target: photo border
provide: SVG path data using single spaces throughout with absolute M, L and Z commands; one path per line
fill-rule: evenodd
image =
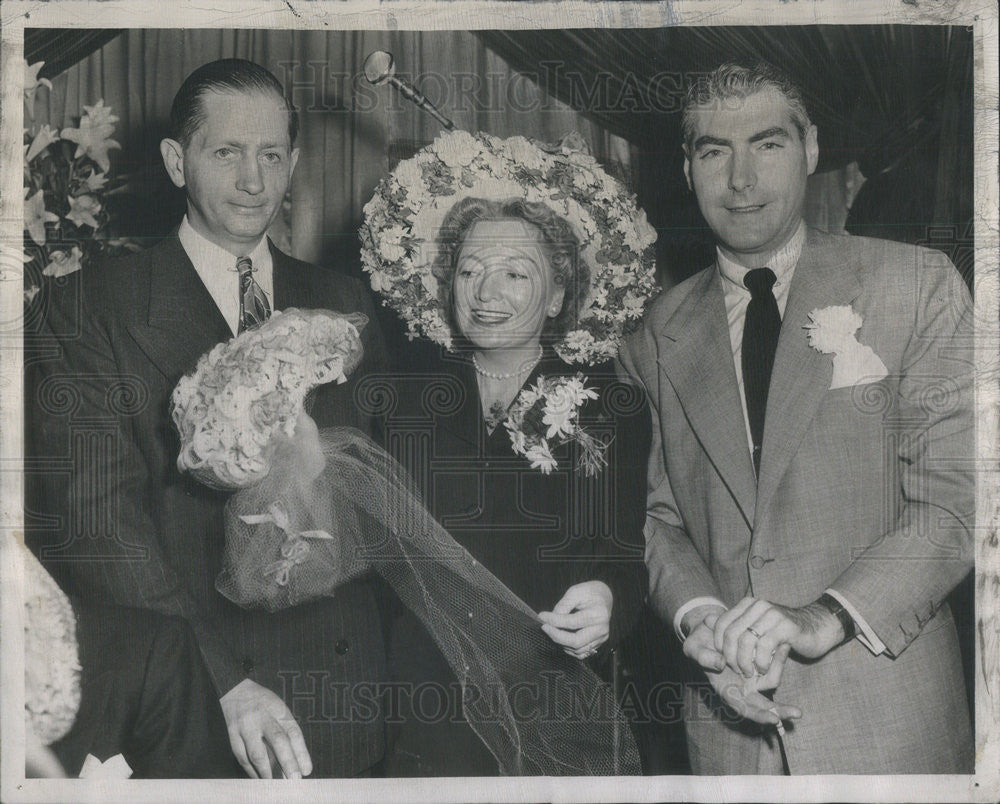
M 1000 283 L 998 279 L 998 21 L 996 4 L 989 0 L 944 2 L 833 0 L 786 2 L 779 0 L 678 0 L 674 2 L 336 2 L 332 0 L 245 0 L 218 9 L 186 0 L 168 3 L 163 0 L 56 0 L 49 2 L 6 0 L 0 8 L 2 61 L 2 191 L 0 197 L 0 265 L 6 274 L 21 271 L 22 218 L 23 28 L 224 28 L 422 30 L 753 25 L 882 24 L 972 26 L 974 39 L 975 157 L 974 165 L 976 346 L 977 350 L 977 430 L 976 659 L 976 773 L 971 776 L 638 777 L 457 779 L 109 781 L 24 779 L 23 594 L 21 559 L 11 540 L 23 540 L 22 337 L 16 323 L 23 314 L 21 282 L 0 281 L 0 323 L 0 356 L 0 509 L 2 592 L 0 627 L 3 637 L 0 664 L 2 747 L 0 758 L 0 798 L 6 801 L 160 801 L 165 799 L 314 801 L 317 795 L 336 801 L 501 801 L 532 800 L 567 801 L 994 801 L 1000 794 L 1000 585 L 1000 473 L 997 468 L 1000 443 L 997 355 L 1000 350 Z M 992 643 L 983 638 L 993 628 Z

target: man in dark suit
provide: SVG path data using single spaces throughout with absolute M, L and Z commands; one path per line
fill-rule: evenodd
M 239 609 L 214 590 L 222 552 L 224 494 L 209 490 L 177 472 L 178 438 L 170 421 L 169 400 L 173 387 L 203 354 L 245 325 L 245 260 L 268 308 L 305 307 L 364 313 L 370 319 L 362 334 L 366 355 L 348 383 L 318 389 L 310 412 L 320 425 L 351 425 L 371 433 L 372 422 L 353 401 L 359 377 L 384 368 L 385 354 L 368 296 L 357 280 L 295 260 L 276 249 L 264 234 L 280 210 L 297 159 L 295 114 L 275 76 L 251 62 L 229 58 L 199 67 L 182 85 L 171 109 L 171 135 L 160 146 L 170 180 L 186 191 L 188 212 L 176 231 L 149 250 L 79 272 L 75 285 L 54 289 L 46 325 L 59 357 L 33 365 L 25 396 L 35 457 L 43 460 L 69 456 L 70 472 L 38 476 L 28 506 L 53 524 L 32 539 L 44 562 L 81 598 L 152 609 L 189 620 L 221 701 L 233 752 L 248 775 L 270 778 L 275 759 L 284 775 L 350 776 L 368 773 L 384 750 L 382 713 L 372 690 L 385 670 L 382 632 L 373 589 L 366 578 L 341 587 L 334 598 L 274 614 Z

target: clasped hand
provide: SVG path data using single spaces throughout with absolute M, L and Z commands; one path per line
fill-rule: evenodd
M 783 719 L 801 717 L 801 711 L 796 707 L 769 700 L 761 692 L 777 689 L 785 662 L 792 651 L 804 658 L 819 658 L 838 644 L 844 635 L 838 620 L 822 606 L 814 603 L 800 608 L 791 608 L 747 596 L 728 611 L 713 606 L 696 613 L 688 625 L 694 625 L 684 643 L 684 653 L 705 669 L 710 682 L 726 703 L 742 716 L 760 723 L 778 724 Z
M 542 630 L 569 655 L 582 659 L 593 655 L 609 637 L 613 597 L 610 588 L 603 581 L 588 581 L 571 586 L 550 612 L 540 612 L 539 617 L 543 623 Z

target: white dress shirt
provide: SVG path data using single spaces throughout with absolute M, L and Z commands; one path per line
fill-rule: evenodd
M 203 283 L 234 334 L 238 332 L 239 316 L 239 282 L 236 267 L 238 257 L 234 257 L 230 252 L 211 242 L 192 227 L 185 214 L 178 231 L 178 238 Z M 254 278 L 265 294 L 273 311 L 273 262 L 267 238 L 263 237 L 246 255 L 252 260 Z
M 745 317 L 751 294 L 742 281 L 750 269 L 732 260 L 721 249 L 717 249 L 718 277 L 723 289 L 730 339 L 749 451 L 753 453 L 753 440 L 749 422 L 742 371 L 742 343 Z M 762 259 L 758 267 L 768 267 L 775 273 L 776 281 L 772 289 L 777 303 L 779 314 L 783 317 L 794 272 L 806 238 L 806 228 L 803 221 L 787 243 L 771 256 Z M 857 627 L 857 637 L 872 653 L 881 654 L 886 647 L 853 606 L 836 590 L 827 588 L 826 592 L 836 599 L 852 617 Z M 683 639 L 680 626 L 685 613 L 699 606 L 713 604 L 726 608 L 725 604 L 713 597 L 699 597 L 688 601 L 676 612 L 673 622 L 676 634 Z

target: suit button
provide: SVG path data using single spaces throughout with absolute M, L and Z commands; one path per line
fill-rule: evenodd
M 247 658 L 242 661 L 242 669 L 244 673 L 249 675 L 256 668 L 252 660 Z
M 339 639 L 335 644 L 335 652 L 339 655 L 343 656 L 348 652 L 349 648 L 349 642 L 345 639 Z
M 754 555 L 750 560 L 750 565 L 755 569 L 759 569 L 763 567 L 767 562 L 763 557 L 758 555 Z

